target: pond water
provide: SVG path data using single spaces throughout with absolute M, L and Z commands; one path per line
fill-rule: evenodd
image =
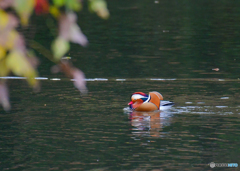
M 239 94 L 240 82 L 239 78 L 240 68 L 239 60 L 240 48 L 240 21 L 240 2 L 223 0 L 218 1 L 204 0 L 199 1 L 173 0 L 149 1 L 123 0 L 108 2 L 111 15 L 110 20 L 104 21 L 91 14 L 85 9 L 79 16 L 79 24 L 89 40 L 89 47 L 83 48 L 73 44 L 69 53 L 75 66 L 85 72 L 87 78 L 106 78 L 87 81 L 88 95 L 83 96 L 73 87 L 73 83 L 59 74 L 55 75 L 50 73 L 50 69 L 54 64 L 46 59 L 40 47 L 36 50 L 36 54 L 40 59 L 39 75 L 50 79 L 41 81 L 41 91 L 37 93 L 33 92 L 23 80 L 8 80 L 12 107 L 11 112 L 6 112 L 0 107 L 0 170 L 88 170 L 95 171 L 122 170 L 138 171 L 193 170 L 239 170 L 239 168 L 210 168 L 209 163 L 240 163 L 240 103 Z M 127 105 L 133 92 L 145 92 L 158 91 L 164 96 L 164 100 L 170 100 L 176 103 L 170 110 L 158 112 L 127 112 L 123 110 Z M 51 24 L 51 18 L 33 16 L 31 28 L 21 30 L 26 37 L 27 42 L 33 40 L 47 48 L 53 37 L 54 30 Z M 51 78 L 60 78 L 60 80 L 51 80 Z
M 13 80 L 10 83 L 12 89 L 11 94 L 12 110 L 8 113 L 1 112 L 1 132 L 0 136 L 1 150 L 1 170 L 210 170 L 209 163 L 239 163 L 240 111 L 238 89 L 232 88 L 233 82 L 205 81 L 144 81 L 98 81 L 88 82 L 89 94 L 81 97 L 70 81 L 42 81 L 42 93 L 32 93 L 28 86 L 24 86 L 23 81 Z M 146 92 L 157 89 L 162 93 L 165 99 L 172 100 L 177 103 L 171 110 L 160 112 L 137 112 L 127 113 L 122 110 L 129 103 L 131 92 L 142 90 Z

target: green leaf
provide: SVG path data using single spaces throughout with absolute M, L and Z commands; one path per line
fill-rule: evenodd
M 64 5 L 65 4 L 65 0 L 53 0 L 54 5 L 57 5 L 55 6 L 60 7 Z
M 28 20 L 34 8 L 35 4 L 35 0 L 14 0 L 14 5 L 13 3 L 14 8 L 20 17 L 21 21 L 21 22 L 23 25 L 27 25 L 28 24 Z
M 107 8 L 107 4 L 106 4 L 105 0 L 89 0 L 90 4 L 89 5 L 89 10 L 97 13 L 98 16 L 104 19 L 107 19 L 109 16 L 109 12 Z
M 30 63 L 28 59 L 26 57 L 24 53 L 20 50 L 15 49 L 13 50 L 12 50 L 6 58 L 6 65 L 15 75 L 27 77 L 27 79 L 30 85 L 35 86 L 37 82 L 35 78 L 37 75 L 37 73 Z
M 59 37 L 57 38 L 56 38 L 52 44 L 52 49 L 54 57 L 56 60 L 60 60 L 63 56 L 70 48 L 70 46 L 69 42 L 64 39 L 60 37 Z
M 82 5 L 79 0 L 67 0 L 66 3 L 66 7 L 72 10 L 78 11 L 82 9 Z
M 59 17 L 61 13 L 59 9 L 55 6 L 51 6 L 49 9 L 50 14 L 51 14 L 56 18 L 58 18 Z

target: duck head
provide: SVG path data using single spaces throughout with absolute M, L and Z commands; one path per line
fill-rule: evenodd
M 147 94 L 140 92 L 136 92 L 132 94 L 131 99 L 131 100 L 128 104 L 131 109 L 134 109 L 138 107 L 142 104 L 147 100 L 148 100 L 149 96 Z

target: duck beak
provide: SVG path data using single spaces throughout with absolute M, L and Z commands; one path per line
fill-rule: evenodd
M 132 101 L 127 104 L 130 105 L 134 103 Z

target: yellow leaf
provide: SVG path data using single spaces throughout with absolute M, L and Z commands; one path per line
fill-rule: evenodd
M 6 58 L 5 58 L 1 60 L 0 61 L 0 77 L 3 77 L 8 75 L 10 71 L 11 70 L 7 67 L 6 62 Z
M 1 59 L 5 57 L 6 53 L 5 47 L 4 49 L 1 45 L 0 47 L 0 62 L 1 60 Z
M 17 31 L 13 30 L 10 31 L 5 34 L 7 34 L 6 37 L 7 35 L 6 41 L 4 45 L 4 47 L 6 47 L 8 49 L 12 49 L 14 46 L 16 42 L 19 37 L 19 35 Z
M 37 77 L 37 72 L 35 70 L 31 65 L 29 61 L 25 56 L 25 55 L 22 51 L 18 50 L 12 50 L 8 56 L 6 58 L 6 65 L 15 75 L 27 77 L 27 79 L 30 85 L 34 85 L 38 82 L 35 79 L 36 75 Z
M 22 25 L 26 25 L 28 24 L 28 20 L 32 12 L 35 5 L 35 0 L 14 0 L 14 5 L 13 5 L 16 11 L 20 17 Z
M 59 37 L 57 38 L 56 38 L 52 44 L 52 49 L 54 57 L 56 60 L 60 60 L 65 53 L 67 53 L 68 49 L 69 51 L 70 46 L 69 42 L 64 39 L 60 37 Z
M 0 9 L 0 30 L 5 28 L 7 25 L 9 21 L 9 17 L 8 17 L 7 13 Z
M 61 14 L 58 8 L 54 6 L 50 6 L 49 12 L 56 18 L 58 18 L 60 15 Z
M 18 50 L 15 50 L 15 49 L 11 51 L 7 57 L 7 65 L 12 71 L 15 75 L 23 76 L 26 71 L 27 70 L 31 70 L 31 67 L 26 58 L 24 55 L 24 53 Z
M 10 29 L 17 27 L 18 23 L 18 19 L 12 14 L 7 13 L 4 11 L 0 9 L 0 32 L 4 31 L 8 31 Z M 1 0 L 0 1 L 1 3 Z
M 37 72 L 34 70 L 33 70 L 30 72 L 25 73 L 25 75 L 23 76 L 27 77 L 27 80 L 30 85 L 33 86 L 37 84 L 37 80 L 34 78 L 37 77 Z

